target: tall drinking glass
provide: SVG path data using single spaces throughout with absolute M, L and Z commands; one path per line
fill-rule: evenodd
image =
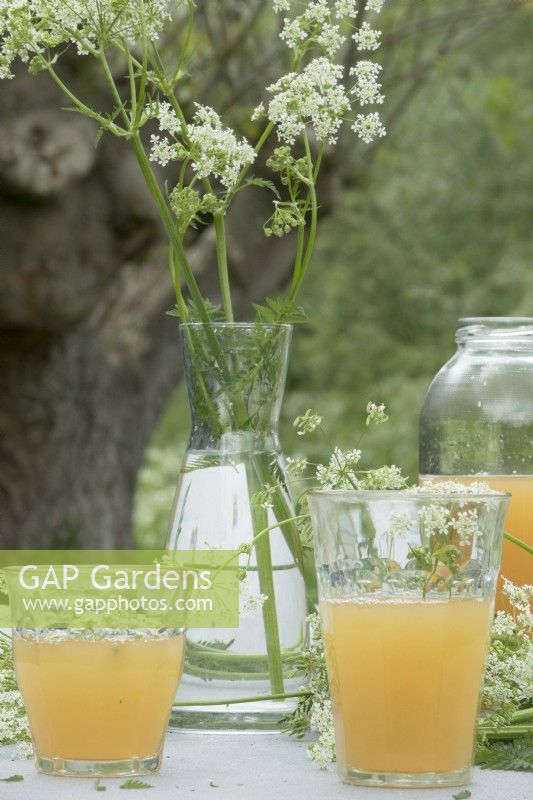
M 321 619 L 334 716 L 338 772 L 343 782 L 379 786 L 454 786 L 468 783 L 472 760 L 479 699 L 493 609 L 508 494 L 444 494 L 421 490 L 417 493 L 388 491 L 321 491 L 310 493 L 309 502 L 314 530 Z

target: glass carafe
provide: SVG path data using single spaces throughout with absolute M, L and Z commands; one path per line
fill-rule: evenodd
M 456 477 L 463 482 L 477 479 L 489 483 L 493 488 L 512 493 L 512 499 L 506 522 L 506 530 L 533 545 L 533 318 L 466 318 L 460 320 L 456 338 L 458 348 L 456 353 L 437 375 L 429 388 L 420 416 L 420 478 Z M 504 545 L 501 575 L 518 584 L 531 583 L 533 579 L 531 560 L 515 545 L 507 540 Z
M 173 725 L 199 729 L 275 729 L 294 701 L 279 697 L 299 686 L 291 660 L 305 642 L 307 608 L 299 530 L 287 488 L 277 428 L 285 381 L 292 326 L 215 323 L 209 325 L 190 323 L 181 326 L 184 367 L 191 409 L 192 429 L 188 449 L 183 462 L 170 523 L 168 545 L 169 549 L 232 549 L 242 551 L 235 568 L 247 570 L 241 585 L 241 617 L 238 629 L 188 630 L 183 678 L 172 716 Z

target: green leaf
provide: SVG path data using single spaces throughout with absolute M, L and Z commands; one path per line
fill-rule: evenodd
M 257 177 L 252 177 L 246 181 L 245 185 L 254 185 L 270 189 L 275 195 L 279 199 L 281 199 L 281 196 L 277 188 L 273 182 L 269 180 L 264 179 Z
M 471 792 L 467 789 L 465 789 L 452 796 L 455 800 L 466 800 L 471 797 Z
M 24 780 L 24 776 L 17 774 L 15 774 L 9 777 L 0 779 L 1 782 L 8 782 L 12 783 L 16 782 L 20 782 Z
M 121 789 L 142 789 L 153 788 L 153 785 L 144 782 L 136 779 L 131 779 L 126 781 L 122 784 L 120 786 Z
M 107 790 L 106 786 L 101 784 L 99 779 L 97 779 L 94 784 L 94 787 L 96 791 L 102 792 Z
M 519 736 L 515 739 L 510 741 L 493 741 L 478 745 L 476 756 L 476 764 L 485 769 L 510 770 L 517 771 L 533 771 L 533 736 Z
M 209 784 L 210 787 L 215 788 L 219 788 L 219 785 L 215 783 L 212 781 L 210 781 Z
M 266 305 L 254 305 L 258 321 L 262 323 L 296 323 L 304 321 L 307 317 L 303 308 L 288 298 L 284 297 L 266 297 Z

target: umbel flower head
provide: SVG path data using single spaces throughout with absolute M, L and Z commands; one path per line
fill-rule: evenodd
M 171 9 L 186 0 L 147 0 L 143 3 L 136 0 L 67 0 L 59 2 L 55 0 L 1 0 L 0 5 L 0 78 L 12 77 L 12 64 L 19 57 L 24 63 L 33 59 L 36 69 L 42 61 L 42 55 L 49 49 L 73 43 L 80 54 L 88 54 L 91 49 L 109 45 L 113 41 L 138 41 L 144 36 L 155 41 L 170 18 Z
M 317 140 L 333 143 L 337 140 L 337 134 L 345 115 L 351 106 L 342 82 L 344 69 L 341 65 L 334 64 L 325 57 L 317 57 L 310 62 L 301 73 L 290 73 L 266 88 L 272 96 L 267 112 L 268 117 L 276 126 L 279 139 L 293 145 L 298 135 L 302 133 L 308 124 L 312 126 Z

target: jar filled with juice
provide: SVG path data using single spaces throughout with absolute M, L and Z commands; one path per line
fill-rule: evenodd
M 510 493 L 512 497 L 505 530 L 533 546 L 533 318 L 461 318 L 456 336 L 457 351 L 436 376 L 429 388 L 420 416 L 420 473 L 422 481 L 429 479 L 453 479 L 464 483 L 480 480 L 497 490 Z M 505 540 L 500 575 L 519 585 L 533 582 L 533 562 L 514 544 Z

